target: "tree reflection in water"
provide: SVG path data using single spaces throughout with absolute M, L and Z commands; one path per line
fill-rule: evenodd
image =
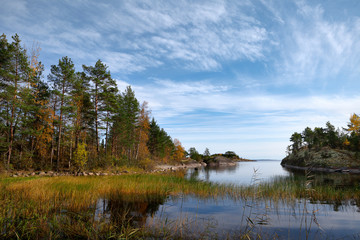
M 103 198 L 99 199 L 96 205 L 95 216 L 95 221 L 106 221 L 116 225 L 121 226 L 129 224 L 134 227 L 140 227 L 144 226 L 148 217 L 153 215 L 159 210 L 159 206 L 163 204 L 166 200 L 168 196 L 148 195 L 129 195 L 113 194 L 107 198 Z

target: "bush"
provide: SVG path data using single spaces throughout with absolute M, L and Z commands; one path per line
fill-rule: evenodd
M 86 164 L 88 160 L 88 153 L 86 149 L 86 144 L 84 143 L 79 143 L 77 148 L 75 152 L 74 153 L 74 159 L 75 165 L 79 168 L 77 169 L 82 170 Z
M 143 158 L 145 159 L 141 159 L 138 164 L 140 168 L 144 169 L 145 170 L 149 170 L 153 169 L 154 165 L 153 161 L 152 160 L 148 158 Z

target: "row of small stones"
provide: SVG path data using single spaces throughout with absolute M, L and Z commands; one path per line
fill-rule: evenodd
M 125 174 L 129 173 L 129 172 L 125 170 L 120 172 L 119 171 L 110 173 L 104 172 L 59 172 L 47 171 L 49 172 L 41 171 L 28 173 L 18 172 L 10 175 L 10 177 L 21 177 L 40 176 L 48 176 L 52 177 L 59 176 L 112 176 Z M 167 169 L 162 169 L 164 170 L 159 169 L 151 171 L 152 172 L 158 172 L 173 171 L 177 170 L 174 168 L 171 168 Z M 136 171 L 132 173 L 136 174 Z
M 57 176 L 106 176 L 119 175 L 124 174 L 129 172 L 127 171 L 118 172 L 114 173 L 100 172 L 56 172 L 50 171 L 46 172 L 44 171 L 41 171 L 37 172 L 25 173 L 19 172 L 9 175 L 12 177 L 21 177 L 40 176 L 48 176 L 52 177 Z

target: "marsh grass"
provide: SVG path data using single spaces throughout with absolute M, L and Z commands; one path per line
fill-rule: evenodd
M 145 233 L 140 227 L 134 228 L 131 219 L 137 217 L 119 211 L 128 207 L 122 203 L 131 203 L 141 207 L 141 204 L 156 201 L 162 203 L 168 196 L 189 195 L 194 195 L 200 198 L 230 196 L 234 194 L 235 187 L 184 179 L 182 172 L 175 174 L 151 174 L 143 175 L 137 174 L 129 175 L 93 177 L 74 177 L 70 176 L 56 177 L 10 178 L 1 178 L 0 183 L 0 203 L 2 207 L 0 211 L 0 238 L 18 238 L 23 239 L 52 238 L 56 239 L 115 238 L 123 237 L 130 238 L 136 238 Z M 111 214 L 122 221 L 111 221 L 113 224 L 107 224 L 106 218 L 95 222 L 94 217 L 95 207 L 98 199 L 109 199 Z M 121 208 L 117 209 L 120 204 Z
M 259 231 L 255 226 L 271 220 L 267 218 L 266 212 L 258 212 L 257 204 L 262 201 L 271 202 L 272 207 L 279 203 L 292 204 L 300 199 L 307 199 L 312 202 L 343 202 L 351 200 L 356 203 L 360 203 L 360 192 L 358 188 L 338 188 L 328 185 L 313 185 L 309 190 L 304 186 L 306 179 L 284 178 L 275 178 L 272 182 L 255 184 L 245 187 L 211 183 L 185 178 L 182 172 L 168 174 L 132 174 L 116 176 L 108 176 L 76 177 L 68 176 L 58 177 L 0 178 L 0 239 L 117 239 L 121 238 L 130 239 L 158 237 L 165 238 L 181 238 L 194 237 L 190 227 L 197 222 L 193 219 L 183 218 L 173 222 L 165 221 L 152 231 L 140 224 L 136 225 L 135 222 L 144 222 L 146 218 L 156 212 L 158 206 L 166 201 L 168 197 L 189 196 L 195 196 L 201 199 L 208 199 L 229 198 L 236 201 L 244 201 L 252 209 L 257 211 L 244 216 L 248 224 L 247 228 L 240 233 L 241 238 L 258 236 Z M 110 219 L 103 213 L 101 218 L 94 218 L 99 199 L 108 199 L 106 210 L 109 212 Z M 216 237 L 211 230 L 214 224 L 210 222 L 203 232 L 196 233 L 197 237 L 209 238 Z M 142 214 L 136 214 L 130 209 L 135 209 Z

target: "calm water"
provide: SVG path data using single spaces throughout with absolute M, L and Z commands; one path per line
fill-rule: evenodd
M 169 199 L 159 207 L 153 218 L 149 218 L 147 223 L 151 225 L 154 220 L 165 219 L 187 223 L 191 223 L 188 231 L 208 232 L 209 237 L 234 238 L 252 228 L 254 232 L 261 233 L 264 238 L 295 239 L 360 239 L 360 209 L 352 200 L 334 204 L 321 203 L 311 203 L 307 200 L 301 199 L 291 204 L 279 202 L 254 200 L 250 202 L 245 200 L 235 201 L 228 199 L 217 200 L 207 199 L 201 199 L 189 196 L 179 198 Z M 290 178 L 304 176 L 304 172 L 291 172 L 281 167 L 280 161 L 266 160 L 252 162 L 241 162 L 232 167 L 210 168 L 205 168 L 197 170 L 192 169 L 188 171 L 187 177 L 219 183 L 229 183 L 239 185 L 249 185 L 261 182 L 267 182 L 279 177 Z M 330 184 L 336 186 L 359 186 L 360 180 L 358 175 L 338 174 L 315 174 L 314 184 Z M 254 224 L 247 221 L 248 216 Z
M 177 197 L 167 197 L 150 202 L 110 203 L 105 200 L 99 200 L 97 213 L 112 216 L 120 215 L 118 211 L 130 206 L 129 216 L 135 220 L 136 224 L 159 227 L 159 222 L 181 235 L 196 239 L 200 237 L 204 239 L 215 238 L 219 239 L 228 238 L 235 238 L 248 232 L 260 233 L 263 239 L 360 239 L 360 204 L 351 200 L 334 203 L 322 203 L 299 199 L 293 203 L 277 202 L 270 199 L 265 201 L 257 199 L 251 200 L 239 200 L 235 201 L 227 198 L 219 199 L 202 199 L 192 196 L 179 196 Z M 304 176 L 304 172 L 293 172 L 283 169 L 280 165 L 280 161 L 263 160 L 255 162 L 240 162 L 235 167 L 205 168 L 197 170 L 189 170 L 185 177 L 220 183 L 229 183 L 237 185 L 248 185 L 273 181 L 275 177 L 284 181 L 293 180 Z M 340 174 L 315 174 L 313 184 L 329 184 L 335 187 L 360 187 L 360 180 L 358 175 Z M 118 206 L 108 208 L 107 205 Z M 112 209 L 110 213 L 108 209 Z
M 187 178 L 196 178 L 202 180 L 220 183 L 226 183 L 238 185 L 249 185 L 253 183 L 256 178 L 256 182 L 263 182 L 268 181 L 277 176 L 289 176 L 291 173 L 286 170 L 280 165 L 280 161 L 276 160 L 259 160 L 255 162 L 240 162 L 235 166 L 228 166 L 208 168 L 202 168 L 198 170 L 190 169 L 187 174 Z

